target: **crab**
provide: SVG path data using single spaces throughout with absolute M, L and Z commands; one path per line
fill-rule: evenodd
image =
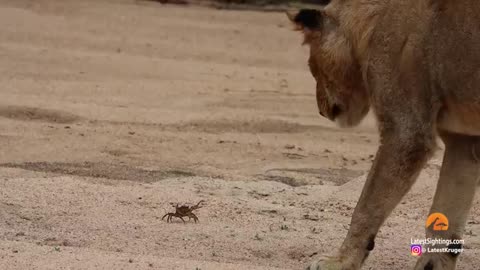
M 198 220 L 199 221 L 198 217 L 192 212 L 202 207 L 202 203 L 206 201 L 202 200 L 195 205 L 191 205 L 185 204 L 183 205 L 171 203 L 171 205 L 175 207 L 175 212 L 171 212 L 166 214 L 162 217 L 162 221 L 166 216 L 167 218 L 166 222 L 171 222 L 173 217 L 174 217 L 181 219 L 185 224 L 185 220 L 182 218 L 184 217 L 189 217 L 189 220 L 194 219 L 194 220 L 196 224 Z

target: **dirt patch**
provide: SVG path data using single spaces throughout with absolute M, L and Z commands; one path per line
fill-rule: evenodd
M 208 133 L 223 133 L 227 132 L 246 133 L 300 133 L 308 131 L 317 131 L 322 129 L 322 126 L 304 125 L 296 123 L 293 123 L 281 120 L 267 119 L 263 120 L 240 121 L 232 120 L 223 120 L 201 121 L 194 121 L 180 124 L 171 125 L 167 127 L 174 128 L 179 131 L 198 131 Z
M 81 117 L 67 112 L 55 110 L 45 109 L 33 107 L 21 106 L 0 106 L 0 117 L 3 117 L 16 120 L 27 121 L 39 121 L 51 123 L 68 124 L 76 122 L 82 119 Z
M 273 169 L 269 170 L 264 174 L 259 177 L 265 180 L 279 182 L 295 187 L 309 185 L 328 185 L 341 186 L 358 177 L 364 174 L 366 172 L 342 168 L 338 169 L 332 168 L 333 169 L 313 168 L 304 168 L 294 169 L 280 168 L 278 169 Z
M 79 163 L 45 162 L 27 162 L 18 164 L 12 163 L 0 164 L 0 167 L 17 168 L 33 171 L 80 176 L 87 177 L 112 179 L 119 180 L 125 180 L 150 183 L 173 177 L 187 177 L 196 176 L 193 173 L 180 170 L 148 170 L 129 166 L 125 166 L 114 164 L 89 162 Z
M 214 134 L 230 132 L 235 133 L 250 133 L 254 134 L 261 133 L 299 133 L 321 131 L 330 131 L 335 132 L 336 130 L 328 127 L 312 125 L 305 125 L 282 120 L 270 119 L 235 120 L 229 119 L 216 119 L 212 120 L 199 120 L 169 124 L 141 122 L 126 122 L 118 121 L 90 120 L 89 123 L 96 125 L 106 125 L 127 126 L 147 128 L 145 127 L 154 128 L 157 130 L 181 132 L 191 132 L 212 133 Z
M 292 8 L 309 7 L 314 7 L 320 4 L 325 4 L 329 1 L 307 0 L 212 0 L 208 1 L 202 0 L 189 0 L 191 1 L 184 0 L 181 4 L 197 4 L 206 6 L 210 6 L 218 9 L 241 10 L 253 10 L 267 12 L 279 12 L 287 10 Z M 175 3 L 179 0 L 161 0 L 156 2 L 175 4 L 179 4 L 180 3 Z

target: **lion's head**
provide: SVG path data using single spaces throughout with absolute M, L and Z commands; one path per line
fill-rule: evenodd
M 317 83 L 316 90 L 317 102 L 320 114 L 343 127 L 348 127 L 358 125 L 368 112 L 370 107 L 369 100 L 363 79 L 360 64 L 355 59 L 351 43 L 340 28 L 338 22 L 323 10 L 304 9 L 294 14 L 287 13 L 289 18 L 295 25 L 297 30 L 301 30 L 304 34 L 304 44 L 310 45 L 310 54 L 308 62 L 311 72 Z

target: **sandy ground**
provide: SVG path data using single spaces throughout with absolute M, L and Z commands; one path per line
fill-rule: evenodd
M 307 48 L 300 46 L 301 36 L 293 31 L 282 14 L 215 10 L 206 8 L 166 6 L 151 2 L 107 1 L 0 0 L 0 269 L 300 269 L 317 254 L 333 252 L 346 234 L 351 215 L 377 145 L 375 125 L 371 117 L 356 129 L 342 130 L 318 116 L 314 95 L 314 82 L 306 69 Z M 410 269 L 416 261 L 409 254 L 410 237 L 423 237 L 423 224 L 429 209 L 442 154 L 440 150 L 424 171 L 416 185 L 388 220 L 378 236 L 376 250 L 367 261 L 365 269 Z M 459 269 L 480 269 L 480 202 L 476 200 L 467 228 L 465 253 L 461 258 Z M 169 225 L 160 218 L 171 209 L 170 202 L 193 203 L 204 199 L 207 205 L 196 212 L 201 223 L 175 221 Z

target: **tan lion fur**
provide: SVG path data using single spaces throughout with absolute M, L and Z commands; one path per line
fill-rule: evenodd
M 359 269 L 374 246 L 374 239 L 384 221 L 412 186 L 421 170 L 436 148 L 435 141 L 438 136 L 443 140 L 446 148 L 438 185 L 431 211 L 444 213 L 451 221 L 449 230 L 444 232 L 427 231 L 427 236 L 453 240 L 462 238 L 466 221 L 480 176 L 479 156 L 480 142 L 480 4 L 475 0 L 334 0 L 319 11 L 305 10 L 288 16 L 304 34 L 305 41 L 310 47 L 309 67 L 316 82 L 317 101 L 320 114 L 343 126 L 356 126 L 365 116 L 371 106 L 377 119 L 380 136 L 380 146 L 352 218 L 350 229 L 337 255 L 327 260 L 318 260 L 311 264 L 308 269 L 353 270 Z M 415 270 L 454 270 L 458 255 L 446 253 L 434 253 L 421 256 Z

